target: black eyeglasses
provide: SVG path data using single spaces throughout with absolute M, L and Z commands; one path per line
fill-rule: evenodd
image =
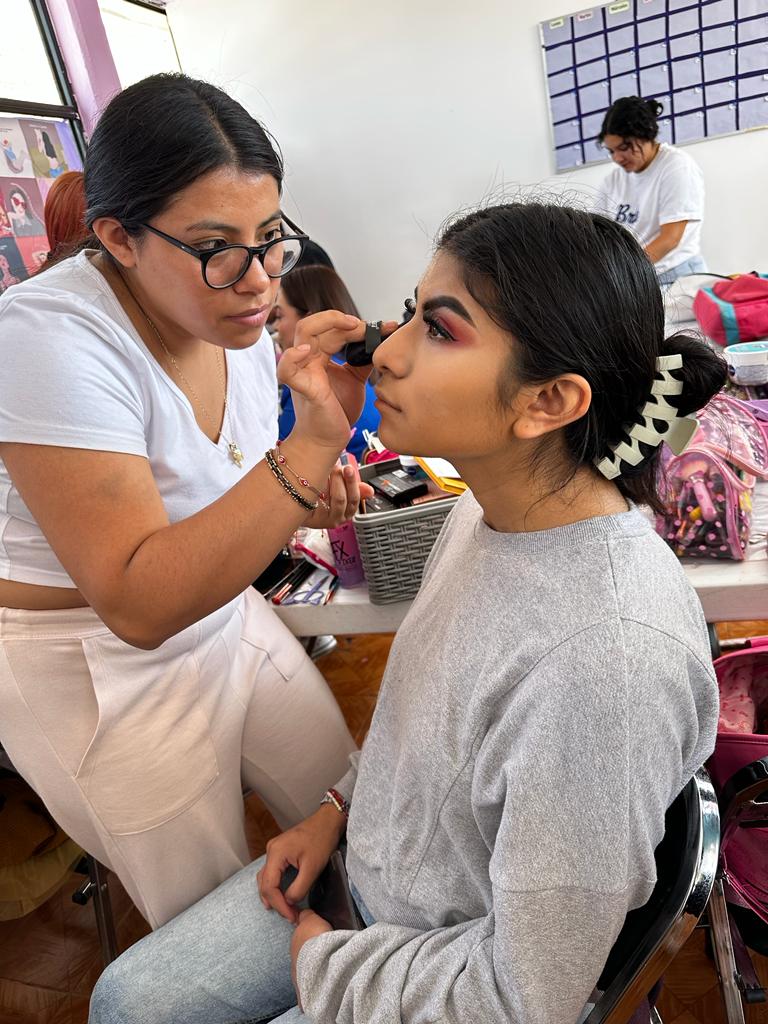
M 207 286 L 214 289 L 224 289 L 237 283 L 248 271 L 254 258 L 258 259 L 268 276 L 274 279 L 282 277 L 295 267 L 301 256 L 305 243 L 310 237 L 283 215 L 282 219 L 295 234 L 282 234 L 261 246 L 249 246 L 238 244 L 225 245 L 209 250 L 199 250 L 146 223 L 140 224 L 144 228 L 200 261 L 203 278 Z

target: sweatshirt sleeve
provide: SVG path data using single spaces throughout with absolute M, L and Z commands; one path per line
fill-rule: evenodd
M 349 769 L 341 779 L 335 783 L 334 788 L 351 804 L 357 779 L 359 762 L 361 754 L 361 750 L 355 750 L 349 756 Z
M 300 951 L 297 979 L 304 1009 L 315 1024 L 430 1024 L 435 1021 L 462 1024 L 472 1019 L 509 1024 L 575 1024 L 596 983 L 628 910 L 647 901 L 655 880 L 654 850 L 663 833 L 664 811 L 679 790 L 685 749 L 699 743 L 683 685 L 691 661 L 683 647 L 660 636 L 634 636 L 644 663 L 627 670 L 625 628 L 617 623 L 597 627 L 559 646 L 509 691 L 497 718 L 479 744 L 473 775 L 473 815 L 492 847 L 489 870 L 493 898 L 484 916 L 425 931 L 380 921 L 362 932 L 336 931 L 311 939 Z M 651 686 L 658 694 L 651 713 L 639 710 Z M 670 686 L 679 689 L 682 706 L 670 711 Z M 638 686 L 635 676 L 642 668 L 645 684 Z M 628 624 L 628 633 L 644 632 L 643 628 Z
M 314 1024 L 434 1024 L 462 1024 L 474 1020 L 497 1024 L 576 1024 L 626 915 L 628 891 L 603 896 L 584 890 L 519 894 L 494 888 L 494 910 L 483 918 L 425 932 L 380 922 L 361 932 L 333 931 L 306 942 L 298 960 L 298 978 L 303 1008 Z

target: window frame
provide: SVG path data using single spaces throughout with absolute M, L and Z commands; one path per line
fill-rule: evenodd
M 181 69 L 181 62 L 179 57 L 175 39 L 171 30 L 167 12 L 167 5 L 166 0 L 125 0 L 126 3 L 152 12 L 165 18 L 176 58 L 180 71 Z

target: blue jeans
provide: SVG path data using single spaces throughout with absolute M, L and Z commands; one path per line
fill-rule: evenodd
M 659 284 L 663 287 L 671 285 L 678 277 L 690 274 L 706 272 L 706 264 L 703 258 L 699 255 L 688 260 L 658 275 Z
M 275 1017 L 275 1024 L 312 1023 L 298 1008 L 290 973 L 290 948 L 293 926 L 275 911 L 266 911 L 259 897 L 255 876 L 265 862 L 263 857 L 241 870 L 197 903 L 123 953 L 101 976 L 91 998 L 89 1024 L 254 1024 Z M 351 889 L 366 925 L 374 921 L 353 885 Z
M 91 1001 L 89 1024 L 229 1024 L 243 1020 L 260 1021 L 282 1013 L 278 1020 L 284 1024 L 311 1020 L 298 1010 L 290 973 L 290 944 L 293 926 L 274 911 L 265 910 L 257 893 L 256 874 L 265 861 L 263 857 L 244 868 L 203 899 L 128 950 L 106 969 L 95 987 Z

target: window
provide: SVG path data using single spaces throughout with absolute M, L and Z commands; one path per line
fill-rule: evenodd
M 4 29 L 0 35 L 0 96 L 16 100 L 52 104 L 60 104 L 62 100 L 30 0 L 3 0 L 3 17 Z
M 158 6 L 133 0 L 99 0 L 99 7 L 120 82 L 124 88 L 152 74 L 163 72 L 177 72 L 181 70 L 173 39 L 165 12 Z
M 68 170 L 80 170 L 85 149 L 83 135 L 72 93 L 43 0 L 3 0 L 4 30 L 0 36 L 0 292 L 37 271 L 45 260 L 49 247 L 44 226 L 45 199 L 55 180 Z

